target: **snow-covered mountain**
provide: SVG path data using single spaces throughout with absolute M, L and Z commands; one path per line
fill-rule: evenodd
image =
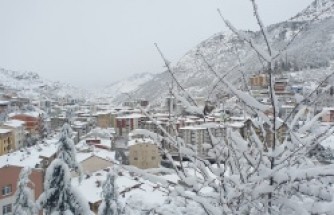
M 117 82 L 115 82 L 107 86 L 101 90 L 97 90 L 94 94 L 96 95 L 94 96 L 95 100 L 103 99 L 102 100 L 102 101 L 106 101 L 105 99 L 109 100 L 107 101 L 112 101 L 116 98 L 118 98 L 123 97 L 125 93 L 130 93 L 140 88 L 142 84 L 146 83 L 151 80 L 154 76 L 153 74 L 147 73 L 142 73 L 140 74 L 135 74 L 131 76 L 130 77 Z
M 60 97 L 60 98 L 69 96 L 73 98 L 84 98 L 87 96 L 87 92 L 83 90 L 65 83 L 55 82 L 44 79 L 40 77 L 37 73 L 31 72 L 24 72 L 14 71 L 2 68 L 0 68 L 0 86 L 7 90 L 12 90 L 16 92 L 21 96 L 26 97 L 33 99 L 42 98 L 46 99 L 47 98 L 55 98 Z
M 303 21 L 315 19 L 318 19 L 318 15 L 320 20 L 321 19 L 328 17 L 333 17 L 334 15 L 334 8 L 331 6 L 334 4 L 334 0 L 316 0 L 310 4 L 308 7 L 301 12 L 296 15 L 296 16 L 292 18 L 292 20 L 297 21 Z
M 334 58 L 334 0 L 315 0 L 312 4 L 292 18 L 286 21 L 268 26 L 268 31 L 272 47 L 277 51 L 284 47 L 298 31 L 301 31 L 298 36 L 275 64 L 279 68 L 283 71 L 304 71 L 317 68 L 322 68 L 326 69 Z M 263 70 L 263 64 L 257 55 L 248 45 L 241 41 L 232 33 L 218 33 L 210 38 L 202 42 L 184 55 L 174 67 L 174 73 L 181 85 L 194 95 L 209 97 L 214 96 L 219 88 L 215 88 L 216 83 L 216 79 L 201 56 L 221 75 L 229 73 L 227 77 L 236 83 L 243 83 L 241 71 L 244 71 L 246 77 L 252 74 Z M 171 82 L 171 78 L 169 72 L 165 72 L 157 74 L 141 85 L 134 85 L 132 91 L 127 91 L 135 97 L 145 98 L 154 101 L 161 101 L 168 91 L 168 86 Z M 249 35 L 255 43 L 264 48 L 264 41 L 260 32 L 245 31 L 245 34 Z M 122 101 L 125 96 L 116 96 L 115 101 Z M 211 94 L 212 89 L 217 90 Z M 317 17 L 313 22 L 309 21 Z

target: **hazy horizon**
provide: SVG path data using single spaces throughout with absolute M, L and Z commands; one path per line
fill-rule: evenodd
M 153 44 L 158 43 L 168 60 L 175 63 L 188 51 L 204 40 L 219 32 L 226 30 L 215 9 L 220 8 L 226 18 L 230 20 L 236 27 L 247 30 L 258 30 L 256 22 L 253 16 L 249 0 L 212 0 L 208 1 L 202 0 L 143 0 L 139 1 L 131 0 L 126 1 L 108 0 L 93 1 L 89 0 L 60 0 L 56 1 L 46 0 L 0 0 L 0 26 L 3 32 L 0 36 L 0 67 L 17 71 L 30 71 L 38 73 L 42 77 L 50 80 L 66 82 L 79 87 L 89 88 L 103 86 L 130 76 L 137 73 L 157 73 L 163 71 L 163 63 Z M 259 10 L 265 24 L 268 25 L 283 21 L 295 15 L 312 2 L 312 0 L 258 0 Z

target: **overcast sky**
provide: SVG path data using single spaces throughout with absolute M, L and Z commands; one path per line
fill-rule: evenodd
M 155 73 L 163 71 L 163 64 L 153 44 L 157 42 L 167 58 L 174 63 L 184 55 L 187 51 L 214 34 L 225 29 L 216 11 L 217 7 L 221 9 L 224 16 L 239 28 L 246 29 L 257 29 L 256 23 L 253 17 L 249 0 L 55 0 L 0 0 L 0 66 L 9 69 L 23 71 L 33 71 L 38 73 L 43 77 L 51 80 L 67 82 L 82 87 L 92 87 L 104 85 L 119 80 L 136 73 L 148 72 Z M 272 24 L 290 18 L 310 4 L 313 0 L 259 0 L 258 5 L 265 24 Z

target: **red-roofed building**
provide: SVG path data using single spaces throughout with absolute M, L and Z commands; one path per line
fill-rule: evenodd
M 36 134 L 39 132 L 41 124 L 41 117 L 39 113 L 35 112 L 30 112 L 32 113 L 24 113 L 12 114 L 8 117 L 10 117 L 10 119 L 14 119 L 22 121 L 24 121 L 26 126 L 26 130 L 30 133 L 32 134 Z

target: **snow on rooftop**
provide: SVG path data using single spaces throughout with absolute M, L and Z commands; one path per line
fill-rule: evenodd
M 133 114 L 123 115 L 125 116 L 121 116 L 115 117 L 118 119 L 123 119 L 136 118 L 140 118 L 145 117 L 145 115 L 136 113 L 131 113 Z
M 85 140 L 81 140 L 76 146 L 77 152 L 77 159 L 79 163 L 94 155 L 103 159 L 115 162 L 114 158 L 115 156 L 115 152 L 107 149 L 105 149 L 94 147 L 94 145 L 90 145 L 86 144 Z M 89 152 L 81 152 L 83 151 L 89 148 L 92 150 Z M 110 141 L 109 143 L 109 148 L 110 146 Z
M 9 129 L 0 129 L 0 134 L 4 134 L 9 133 L 12 131 Z
M 130 198 L 136 196 L 140 196 L 144 203 L 153 204 L 151 203 L 163 204 L 167 196 L 167 194 L 161 190 L 156 188 L 156 184 L 138 177 L 129 175 L 129 172 L 121 169 L 122 175 L 117 177 L 116 182 L 118 188 L 118 192 L 125 195 L 119 195 L 119 201 L 123 204 Z M 107 172 L 102 170 L 92 174 L 89 178 L 84 178 L 80 185 L 77 177 L 72 180 L 72 185 L 78 189 L 79 189 L 82 194 L 90 203 L 94 203 L 100 201 L 102 196 L 102 186 L 98 186 L 106 179 Z M 135 189 L 134 186 L 139 186 Z
M 10 127 L 14 127 L 15 128 L 20 127 L 26 124 L 24 121 L 16 120 L 11 120 L 7 121 L 3 124 Z
M 246 118 L 243 116 L 232 116 L 231 115 L 230 120 L 235 121 L 244 121 L 248 119 L 246 116 Z
M 12 113 L 8 114 L 9 117 L 13 117 L 17 115 L 24 115 L 36 118 L 37 118 L 41 115 L 37 112 L 31 111 L 32 112 L 17 113 Z
M 243 122 L 230 122 L 232 123 L 227 123 L 227 126 L 235 128 L 241 128 L 245 125 L 244 124 Z
M 54 141 L 47 141 L 47 144 L 41 144 L 26 148 L 27 149 L 22 149 L 8 154 L 0 156 L 0 167 L 2 167 L 6 165 L 11 165 L 24 167 L 27 166 L 32 168 L 36 168 L 36 164 L 40 164 L 41 160 L 40 155 L 47 155 L 54 154 L 57 150 L 58 148 L 56 144 L 54 144 Z
M 74 121 L 72 126 L 74 127 L 78 127 L 76 128 L 85 126 L 89 123 L 85 122 L 79 121 Z
M 36 118 L 40 116 L 41 115 L 37 112 L 25 112 L 24 114 L 29 116 L 34 117 Z
M 206 128 L 201 126 L 195 125 L 193 126 L 186 126 L 179 129 L 182 130 L 204 130 L 208 128 Z
M 11 102 L 8 101 L 0 100 L 0 105 L 7 105 Z
M 57 149 L 59 148 L 55 147 L 51 150 L 44 150 L 40 151 L 39 157 L 40 155 L 40 157 L 51 158 L 49 157 L 54 156 L 57 151 Z M 55 144 L 54 146 L 56 146 Z
M 241 128 L 245 125 L 243 124 L 245 123 L 237 121 L 235 122 L 230 122 L 223 124 L 215 122 L 208 122 L 203 124 L 197 125 L 187 126 L 179 128 L 182 130 L 205 130 L 209 128 L 211 129 L 215 129 L 227 127 L 237 128 Z
M 330 136 L 323 141 L 322 140 L 321 145 L 325 147 L 326 148 L 332 148 L 330 149 L 334 150 L 334 135 L 332 135 Z
M 79 163 L 80 163 L 85 160 L 86 160 L 94 155 L 92 154 L 94 153 L 88 152 L 90 153 L 77 153 L 76 158 Z
M 334 107 L 324 107 L 323 110 L 328 111 L 334 111 Z
M 153 117 L 169 117 L 170 114 L 168 113 L 155 113 L 154 112 Z
M 109 114 L 112 112 L 109 110 L 105 110 L 103 111 L 99 111 L 94 114 L 98 115 L 104 115 Z
M 152 139 L 148 138 L 136 138 L 128 141 L 128 146 L 130 146 L 138 144 L 154 144 L 154 141 Z

